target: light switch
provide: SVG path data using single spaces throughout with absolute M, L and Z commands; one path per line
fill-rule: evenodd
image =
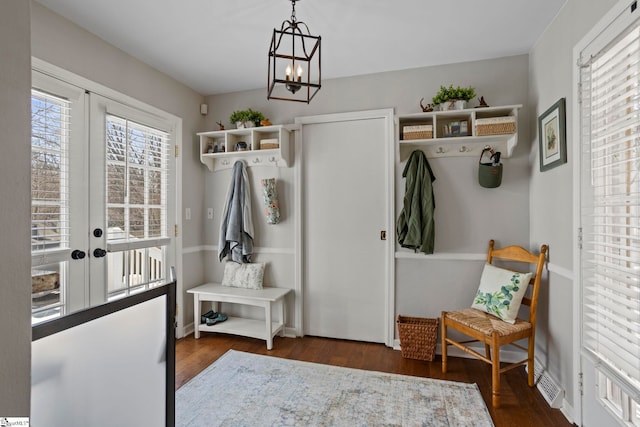
M 207 211 L 207 218 L 209 219 L 213 219 L 213 208 L 208 208 Z

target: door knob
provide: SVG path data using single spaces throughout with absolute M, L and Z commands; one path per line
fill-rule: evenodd
M 96 248 L 93 252 L 93 256 L 97 258 L 104 257 L 107 253 L 107 251 L 103 249 L 99 248 Z
M 82 259 L 86 256 L 85 252 L 77 249 L 73 251 L 72 250 L 71 257 L 75 260 Z
M 93 230 L 93 233 L 94 237 L 98 238 L 102 237 L 103 233 L 102 229 L 98 228 L 97 228 Z

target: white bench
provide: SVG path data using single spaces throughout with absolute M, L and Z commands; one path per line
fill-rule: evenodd
M 261 289 L 250 289 L 222 286 L 216 283 L 208 283 L 186 290 L 194 295 L 194 335 L 197 340 L 200 336 L 200 331 L 226 333 L 251 337 L 266 340 L 268 350 L 272 349 L 274 336 L 280 332 L 284 337 L 285 317 L 284 298 L 292 289 L 268 287 Z M 262 307 L 265 311 L 265 321 L 229 316 L 227 320 L 210 326 L 200 323 L 201 317 L 201 305 L 203 301 L 213 302 L 213 310 L 218 312 L 220 302 L 241 304 Z M 272 305 L 276 306 L 279 315 L 277 321 L 272 321 Z

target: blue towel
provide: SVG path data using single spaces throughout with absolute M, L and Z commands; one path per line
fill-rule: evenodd
M 240 263 L 250 263 L 253 250 L 253 239 L 254 231 L 251 213 L 251 203 L 249 182 L 247 173 L 243 162 L 239 160 L 234 163 L 231 182 L 229 188 L 222 216 L 220 228 L 218 252 L 220 262 L 225 256 L 230 255 L 230 260 Z

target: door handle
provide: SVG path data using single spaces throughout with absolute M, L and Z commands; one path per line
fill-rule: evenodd
M 107 251 L 103 249 L 99 248 L 96 248 L 93 252 L 93 256 L 97 258 L 104 257 L 107 253 Z
M 72 250 L 71 257 L 75 260 L 82 259 L 85 257 L 86 253 L 83 251 L 77 249 L 73 251 Z

